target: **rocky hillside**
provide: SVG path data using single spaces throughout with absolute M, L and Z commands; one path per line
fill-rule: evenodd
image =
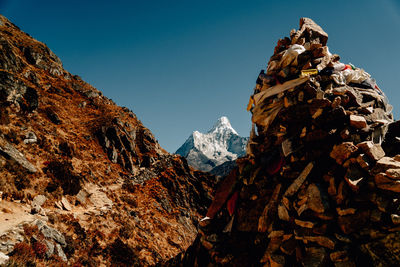
M 180 148 L 175 152 L 178 154 L 186 158 L 190 166 L 199 170 L 213 173 L 218 176 L 224 176 L 231 169 L 234 164 L 234 161 L 245 154 L 248 138 L 239 136 L 237 132 L 232 127 L 227 117 L 222 116 L 206 134 L 194 131 Z
M 208 266 L 316 266 L 352 267 L 357 266 L 399 266 L 400 222 L 399 187 L 400 171 L 400 121 L 394 122 L 387 99 L 370 74 L 358 67 L 340 62 L 339 55 L 331 53 L 327 46 L 328 34 L 310 19 L 302 17 L 299 30 L 291 30 L 290 36 L 279 40 L 266 69 L 260 72 L 247 109 L 252 112 L 253 129 L 250 137 L 247 156 L 237 161 L 238 166 L 221 183 L 205 218 L 201 219 L 199 234 L 193 245 L 183 256 L 171 261 L 171 265 Z
M 24 33 L 4 17 L 0 16 L 0 226 L 0 263 L 16 264 L 21 266 L 38 264 L 42 266 L 56 265 L 93 266 L 107 265 L 126 266 L 160 264 L 187 248 L 196 236 L 196 227 L 199 216 L 204 214 L 211 200 L 211 179 L 203 173 L 190 169 L 185 159 L 175 155 L 171 155 L 161 148 L 151 133 L 130 110 L 117 106 L 99 91 L 64 69 L 60 60 L 47 46 Z

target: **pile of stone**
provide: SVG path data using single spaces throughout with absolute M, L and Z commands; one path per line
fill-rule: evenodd
M 220 185 L 206 216 L 201 222 L 198 239 L 185 255 L 184 262 L 204 266 L 211 263 L 238 266 L 398 266 L 400 262 L 400 165 L 400 157 L 392 147 L 399 142 L 399 123 L 393 121 L 392 108 L 376 82 L 367 72 L 350 64 L 341 64 L 339 55 L 331 54 L 327 46 L 328 35 L 309 18 L 301 18 L 299 31 L 291 31 L 290 37 L 279 40 L 266 70 L 261 71 L 248 107 L 252 114 L 253 126 L 248 146 L 246 158 L 238 160 L 238 168 L 229 174 Z M 385 133 L 391 138 L 385 139 Z

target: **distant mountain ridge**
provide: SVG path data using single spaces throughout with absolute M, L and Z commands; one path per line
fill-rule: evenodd
M 195 130 L 180 148 L 175 152 L 178 154 L 186 158 L 189 165 L 199 170 L 208 172 L 221 165 L 226 162 L 233 161 L 242 156 L 245 155 L 248 138 L 239 136 L 237 132 L 232 127 L 229 120 L 226 116 L 222 116 L 207 133 L 201 133 Z

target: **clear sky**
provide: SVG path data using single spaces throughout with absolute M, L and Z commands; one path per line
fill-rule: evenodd
M 331 52 L 339 54 L 343 63 L 350 62 L 364 69 L 374 77 L 393 105 L 395 117 L 399 118 L 400 104 L 400 0 L 328 1 L 269 1 L 217 0 L 187 1 L 163 0 L 142 1 L 98 0 L 94 1 L 16 0 L 0 0 L 0 12 L 33 37 L 47 44 L 62 60 L 65 68 L 73 74 L 79 75 L 118 104 L 130 108 L 154 134 L 162 146 L 170 152 L 174 152 L 194 130 L 207 131 L 219 117 L 224 115 L 229 118 L 233 127 L 243 136 L 248 136 L 250 127 L 250 115 L 245 109 L 260 69 L 264 69 L 278 39 L 288 35 L 292 28 L 298 29 L 299 17 L 309 17 L 316 21 L 329 35 L 328 45 Z

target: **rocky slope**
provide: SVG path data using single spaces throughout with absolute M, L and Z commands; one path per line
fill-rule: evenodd
M 222 175 L 226 174 L 226 170 L 227 168 L 231 169 L 232 163 L 239 157 L 244 156 L 248 139 L 249 138 L 241 137 L 232 127 L 227 117 L 222 116 L 206 134 L 194 131 L 180 148 L 175 152 L 178 154 L 186 158 L 190 166 L 196 169 L 207 172 L 210 171 L 216 175 Z M 225 167 L 216 168 L 226 162 Z
M 352 267 L 357 266 L 399 266 L 400 222 L 399 187 L 400 171 L 400 121 L 393 122 L 392 109 L 385 96 L 372 77 L 362 69 L 341 63 L 339 55 L 331 54 L 327 46 L 328 35 L 309 18 L 301 18 L 299 31 L 292 30 L 289 37 L 279 40 L 266 70 L 261 71 L 248 107 L 252 114 L 253 129 L 250 138 L 246 157 L 237 161 L 238 166 L 220 184 L 205 218 L 201 220 L 198 238 L 183 256 L 172 260 L 170 265 L 211 266 L 316 266 Z
M 119 107 L 99 91 L 64 69 L 60 60 L 50 49 L 23 32 L 4 17 L 0 16 L 0 226 L 0 263 L 9 260 L 9 264 L 31 265 L 36 263 L 43 266 L 56 265 L 92 266 L 107 265 L 124 266 L 161 264 L 186 248 L 195 239 L 197 221 L 210 202 L 213 183 L 209 176 L 189 168 L 185 159 L 168 153 L 161 148 L 149 130 L 126 108 Z

